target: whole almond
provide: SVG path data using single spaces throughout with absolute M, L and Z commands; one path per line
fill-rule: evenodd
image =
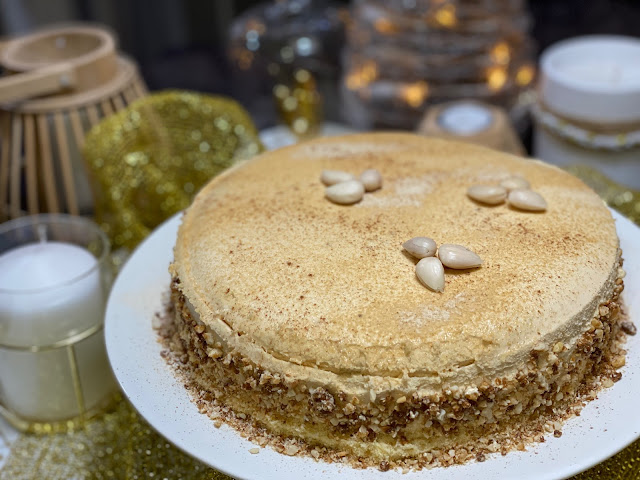
M 439 259 L 435 257 L 427 257 L 422 259 L 416 264 L 415 271 L 418 278 L 423 284 L 432 290 L 438 292 L 442 292 L 444 289 L 445 281 L 443 265 Z
M 410 254 L 414 257 L 420 259 L 433 256 L 437 250 L 437 246 L 435 241 L 430 238 L 426 237 L 415 237 L 403 243 L 403 248 Z
M 363 198 L 365 190 L 363 184 L 357 180 L 351 180 L 335 184 L 326 188 L 325 193 L 326 197 L 331 201 L 335 203 L 345 205 L 357 203 L 359 201 Z
M 371 192 L 380 189 L 382 186 L 382 177 L 379 171 L 374 169 L 366 169 L 360 176 L 360 180 L 363 184 L 366 192 Z
M 483 185 L 472 185 L 467 191 L 467 195 L 472 199 L 476 201 L 490 205 L 496 205 L 504 202 L 507 196 L 507 191 L 503 186 Z
M 508 199 L 508 203 L 512 206 L 518 209 L 528 211 L 545 211 L 547 208 L 547 203 L 541 195 L 533 191 L 526 189 L 516 189 L 509 192 Z
M 529 189 L 530 185 L 528 181 L 524 178 L 518 175 L 514 175 L 500 182 L 500 186 L 504 187 L 506 190 L 510 191 L 518 189 Z
M 355 180 L 355 176 L 347 172 L 342 171 L 338 170 L 323 170 L 321 174 L 321 180 L 326 186 L 330 186 L 339 183 L 345 182 L 351 180 Z
M 442 244 L 438 250 L 438 257 L 444 266 L 454 269 L 466 269 L 478 267 L 483 263 L 483 260 L 475 253 L 463 246 L 455 244 Z

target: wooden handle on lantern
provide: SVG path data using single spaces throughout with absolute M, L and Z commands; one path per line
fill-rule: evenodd
M 0 103 L 22 100 L 28 98 L 59 92 L 66 90 L 73 89 L 77 83 L 77 76 L 74 67 L 65 63 L 62 63 L 25 73 L 10 75 L 0 78 Z

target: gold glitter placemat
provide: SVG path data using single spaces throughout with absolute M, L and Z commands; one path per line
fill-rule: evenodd
M 88 422 L 85 428 L 72 432 L 48 435 L 22 435 L 11 445 L 11 452 L 0 474 L 0 480 L 68 479 L 81 480 L 131 479 L 204 480 L 228 480 L 230 477 L 215 471 L 180 451 L 152 429 L 137 413 L 127 400 L 123 398 L 114 409 L 101 417 Z
M 218 480 L 228 480 L 229 477 L 206 466 L 177 449 L 156 432 L 140 417 L 127 400 L 123 398 L 114 409 L 101 417 L 88 422 L 84 430 L 46 436 L 22 435 L 11 445 L 11 451 L 0 474 L 0 480 L 64 479 L 91 480 L 115 479 Z M 640 225 L 640 193 L 618 185 L 585 166 L 569 169 L 585 181 L 601 195 L 607 203 Z M 640 480 L 640 439 L 621 452 L 593 468 L 574 477 L 573 480 Z
M 581 165 L 575 165 L 567 168 L 568 171 L 579 178 L 597 192 L 609 206 L 615 209 L 635 223 L 640 226 L 640 191 L 635 190 L 628 188 L 613 181 L 598 171 L 590 167 Z
M 85 430 L 45 436 L 33 435 L 23 435 L 12 445 L 10 454 L 4 467 L 0 472 L 0 480 L 64 479 L 91 480 L 121 479 L 212 480 L 229 480 L 229 477 L 206 466 L 174 447 L 155 431 L 140 417 L 127 400 L 121 400 L 113 411 L 87 423 Z M 597 466 L 575 477 L 574 480 L 637 480 L 640 476 L 640 439 L 617 455 Z

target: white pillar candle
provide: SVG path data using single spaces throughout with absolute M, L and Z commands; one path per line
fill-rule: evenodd
M 97 261 L 91 253 L 80 247 L 72 244 L 56 242 L 43 242 L 18 247 L 0 255 L 0 290 L 7 292 L 0 307 L 0 337 L 3 344 L 18 345 L 49 345 L 89 328 L 101 317 L 104 301 Z
M 43 242 L 30 244 L 12 249 L 0 255 L 0 344 L 20 347 L 52 345 L 84 331 L 102 322 L 105 299 L 98 262 L 90 252 L 76 245 L 57 242 Z M 60 420 L 77 416 L 79 412 L 66 348 L 39 352 L 3 350 L 0 360 L 0 398 L 5 406 L 23 418 L 44 421 Z M 113 389 L 113 381 L 106 360 L 102 335 L 93 335 L 75 346 L 77 360 L 86 406 L 90 408 L 102 399 L 107 391 Z

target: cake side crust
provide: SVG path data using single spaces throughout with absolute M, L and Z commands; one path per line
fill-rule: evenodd
M 619 302 L 623 272 L 621 267 L 611 297 L 599 305 L 578 341 L 571 347 L 559 343 L 546 350 L 532 350 L 525 366 L 514 377 L 488 379 L 461 392 L 448 390 L 425 396 L 409 391 L 400 396 L 391 394 L 369 398 L 368 402 L 342 392 L 311 385 L 265 370 L 237 352 L 227 351 L 192 314 L 179 288 L 179 279 L 172 283 L 172 301 L 176 311 L 160 330 L 165 348 L 164 355 L 177 369 L 201 411 L 228 422 L 261 445 L 270 444 L 284 453 L 303 453 L 336 461 L 347 461 L 356 466 L 377 466 L 382 469 L 398 465 L 414 468 L 465 462 L 471 459 L 482 460 L 486 454 L 524 448 L 531 441 L 544 441 L 545 433 L 559 435 L 562 422 L 568 417 L 578 414 L 585 401 L 593 399 L 599 389 L 612 385 L 622 375 L 615 370 L 624 364 L 622 317 Z

